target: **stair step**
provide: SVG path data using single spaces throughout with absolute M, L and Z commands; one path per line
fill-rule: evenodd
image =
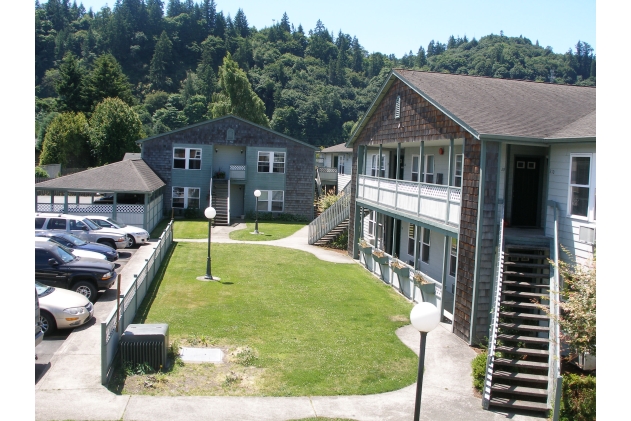
M 491 386 L 491 390 L 496 392 L 509 393 L 536 397 L 547 398 L 547 389 L 535 388 L 528 387 L 522 386 L 506 385 L 506 384 L 497 383 Z
M 533 337 L 520 335 L 498 334 L 497 338 L 498 340 L 522 342 L 527 343 L 546 344 L 550 343 L 548 338 Z
M 525 330 L 541 332 L 548 332 L 550 327 L 546 326 L 542 326 L 522 324 L 512 323 L 499 323 L 498 326 L 502 328 L 510 329 Z
M 544 314 L 532 314 L 528 313 L 516 312 L 503 311 L 499 313 L 502 316 L 514 318 L 519 318 L 537 320 L 549 320 L 548 316 Z
M 539 298 L 548 299 L 544 297 L 549 295 L 550 294 L 541 293 L 537 293 L 527 292 L 517 291 L 507 290 L 502 292 L 505 295 L 516 296 L 528 298 Z
M 493 378 L 509 379 L 512 380 L 528 382 L 546 384 L 548 383 L 548 375 L 540 375 L 520 373 L 516 372 L 502 371 L 495 371 L 493 374 Z
M 543 403 L 511 399 L 503 398 L 492 398 L 489 403 L 490 405 L 503 407 L 508 408 L 512 408 L 525 410 L 538 411 L 548 411 L 547 404 Z
M 520 244 L 511 244 L 509 241 L 505 246 L 506 249 L 512 249 L 534 251 L 549 251 L 549 247 L 545 246 L 530 245 Z
M 507 285 L 520 287 L 535 288 L 548 288 L 551 286 L 548 284 L 539 284 L 526 281 L 504 280 L 502 282 L 503 285 Z
M 516 253 L 505 250 L 504 252 L 505 260 L 507 260 L 512 257 L 517 258 L 521 258 L 540 259 L 546 259 L 550 256 L 542 254 L 536 254 Z
M 522 355 L 545 356 L 549 355 L 548 350 L 541 350 L 529 348 L 523 348 L 513 347 L 499 346 L 495 348 L 496 352 L 503 352 L 517 354 Z
M 523 267 L 534 268 L 549 269 L 551 265 L 547 264 L 530 263 L 524 262 L 517 262 L 505 260 L 503 265 L 514 266 L 518 266 Z
M 518 368 L 543 369 L 548 370 L 549 366 L 547 362 L 537 362 L 519 359 L 494 358 L 494 363 L 495 365 L 515 367 Z
M 505 271 L 503 272 L 504 276 L 514 276 L 518 277 L 535 278 L 543 278 L 547 279 L 551 278 L 549 273 L 545 274 L 531 273 L 524 272 L 510 271 Z
M 533 309 L 539 309 L 540 307 L 545 308 L 549 308 L 549 305 L 531 303 L 531 302 L 508 301 L 507 301 L 501 301 L 501 306 L 514 307 Z

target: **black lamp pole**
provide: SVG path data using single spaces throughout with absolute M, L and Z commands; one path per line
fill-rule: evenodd
M 421 400 L 422 388 L 424 365 L 426 340 L 427 332 L 420 332 L 420 349 L 418 370 L 416 395 L 415 406 L 414 421 L 419 421 L 420 414 Z
M 211 242 L 211 225 L 212 219 L 209 219 L 208 228 L 208 245 L 207 264 L 206 275 L 206 279 L 213 279 L 211 272 L 211 256 L 210 252 Z
M 256 196 L 256 206 L 255 215 L 256 213 L 255 222 L 255 234 L 256 234 L 260 233 L 258 231 L 258 196 Z

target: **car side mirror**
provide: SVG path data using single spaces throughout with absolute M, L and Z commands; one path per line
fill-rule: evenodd
M 89 231 L 89 227 L 88 226 L 84 226 L 82 229 L 85 231 Z
M 48 261 L 49 265 L 53 266 L 57 266 L 58 264 L 58 263 L 55 258 L 50 258 Z

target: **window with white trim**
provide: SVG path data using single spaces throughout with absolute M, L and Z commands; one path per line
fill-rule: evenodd
M 425 158 L 425 164 L 423 176 L 423 182 L 426 183 L 434 183 L 434 156 L 432 155 L 426 155 Z
M 451 276 L 455 276 L 456 272 L 457 256 L 457 240 L 454 236 L 451 239 L 450 261 L 449 275 Z
M 595 160 L 596 154 L 570 154 L 570 172 L 568 206 L 568 212 L 570 216 L 584 218 L 590 221 L 596 221 L 596 169 Z
M 173 186 L 172 189 L 172 208 L 181 208 L 185 209 L 189 208 L 193 209 L 199 209 L 200 203 L 200 188 L 190 187 L 177 187 Z
M 422 241 L 422 247 L 421 258 L 422 262 L 427 263 L 429 263 L 430 245 L 430 230 L 426 228 L 423 228 Z
M 258 173 L 285 173 L 285 152 L 270 152 L 258 151 Z
M 408 234 L 408 255 L 413 256 L 414 256 L 415 252 L 414 248 L 415 236 L 415 225 L 411 224 L 409 225 Z
M 378 167 L 377 169 L 378 154 L 373 154 L 371 158 L 371 176 L 377 176 L 377 175 Z M 380 177 L 385 177 L 385 155 L 381 155 L 381 166 Z
M 261 194 L 258 200 L 258 210 L 266 212 L 283 212 L 284 208 L 284 191 L 280 190 L 261 190 Z
M 454 163 L 454 177 L 453 181 L 455 187 L 462 187 L 462 175 L 463 155 L 461 154 L 456 154 L 454 158 L 455 162 Z
M 197 148 L 173 148 L 173 169 L 186 169 L 197 170 L 201 169 L 201 160 L 202 150 Z
M 419 180 L 419 157 L 420 156 L 416 155 L 412 157 L 412 158 L 411 181 L 418 182 Z
M 339 155 L 335 158 L 337 158 L 337 164 L 338 174 L 344 174 L 344 169 L 345 171 L 344 164 L 345 162 L 344 155 Z

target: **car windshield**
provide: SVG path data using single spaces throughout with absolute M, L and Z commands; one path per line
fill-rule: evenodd
M 76 246 L 80 246 L 85 245 L 88 243 L 71 234 L 63 234 L 58 236 L 70 242 Z
M 75 260 L 76 258 L 74 255 L 68 252 L 63 248 L 61 246 L 57 246 L 57 251 L 60 256 L 64 262 L 64 263 L 68 263 Z
M 83 222 L 92 230 L 98 230 L 102 228 L 90 220 L 86 218 L 81 221 Z
M 125 223 L 118 220 L 116 220 L 112 218 L 107 218 L 108 221 L 113 224 L 121 228 L 127 227 Z
M 54 288 L 40 283 L 36 281 L 35 280 L 35 285 L 37 292 L 39 298 L 41 298 L 47 295 L 48 295 L 54 291 Z
M 65 245 L 58 243 L 58 240 L 51 238 L 50 240 L 55 243 L 63 250 L 68 253 L 73 255 L 74 257 L 74 252 L 73 254 L 74 249 L 65 246 Z

